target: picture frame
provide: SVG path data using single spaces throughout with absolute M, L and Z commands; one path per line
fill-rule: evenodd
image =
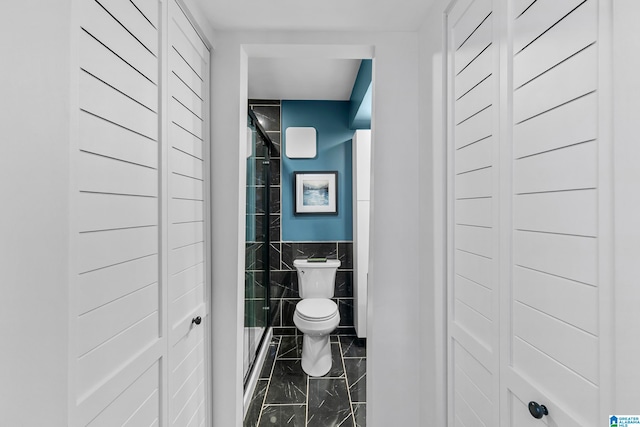
M 294 197 L 294 214 L 299 215 L 312 214 L 338 215 L 338 171 L 303 171 L 293 173 Z

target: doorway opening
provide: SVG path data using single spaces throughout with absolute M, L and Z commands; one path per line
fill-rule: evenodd
M 363 46 L 360 55 L 343 55 L 322 47 L 311 47 L 318 55 L 308 52 L 300 59 L 300 48 L 287 51 L 280 46 L 244 46 L 248 56 L 248 106 L 273 144 L 274 150 L 247 162 L 247 186 L 250 181 L 249 173 L 267 168 L 269 175 L 268 182 L 254 193 L 247 192 L 247 210 L 260 197 L 269 199 L 262 212 L 262 233 L 267 235 L 268 242 L 259 255 L 247 256 L 247 263 L 262 259 L 266 271 L 261 277 L 268 277 L 263 294 L 269 296 L 266 302 L 254 297 L 255 305 L 245 305 L 245 323 L 249 307 L 255 313 L 261 309 L 269 314 L 263 318 L 269 323 L 257 333 L 263 333 L 262 349 L 247 349 L 254 355 L 265 354 L 266 363 L 259 356 L 253 363 L 255 373 L 245 372 L 245 389 L 245 425 L 257 425 L 258 419 L 273 406 L 288 404 L 274 400 L 277 386 L 286 386 L 282 378 L 276 380 L 272 375 L 279 369 L 299 365 L 303 339 L 292 321 L 295 306 L 299 300 L 297 274 L 293 265 L 294 258 L 321 257 L 341 259 L 341 267 L 337 273 L 335 301 L 338 305 L 342 321 L 331 341 L 334 352 L 335 384 L 344 396 L 343 403 L 337 403 L 341 412 L 353 420 L 364 417 L 366 405 L 366 356 L 365 347 L 366 325 L 361 325 L 356 337 L 355 318 L 366 319 L 366 308 L 360 305 L 360 317 L 355 312 L 355 284 L 357 251 L 354 235 L 358 226 L 353 173 L 356 156 L 351 143 L 358 139 L 364 144 L 363 137 L 355 137 L 356 129 L 370 128 L 372 96 L 372 46 Z M 311 169 L 338 170 L 339 194 L 344 193 L 336 216 L 342 223 L 317 227 L 312 216 L 296 216 L 292 207 L 293 172 Z M 313 159 L 289 158 L 285 152 L 286 139 L 285 130 L 293 126 L 310 126 L 316 129 L 318 152 Z M 312 392 L 315 378 L 302 375 L 297 388 L 304 391 L 301 396 L 294 396 L 290 416 L 299 417 L 295 405 L 305 406 L 304 418 L 314 407 Z M 337 130 L 323 127 L 321 116 L 335 114 L 338 109 L 344 112 L 342 135 L 330 146 L 326 146 L 326 135 Z M 330 67 L 351 67 L 346 99 L 334 96 L 336 72 L 329 72 Z M 359 95 L 357 108 L 350 108 L 351 95 L 355 90 L 354 84 L 363 63 L 369 63 L 369 81 Z M 297 67 L 297 79 L 289 78 L 286 83 L 267 82 L 267 76 L 255 71 L 268 69 L 272 73 Z M 333 85 L 325 86 L 306 72 L 300 72 L 300 66 L 319 71 L 335 80 Z M 304 85 L 311 95 L 290 95 L 288 90 L 296 90 L 297 85 Z M 272 91 L 267 93 L 256 90 L 256 84 Z M 363 111 L 370 116 L 367 124 L 363 125 Z M 248 145 L 253 142 L 248 131 Z M 359 296 L 366 302 L 366 293 Z M 258 418 L 247 422 L 256 413 Z M 247 242 L 250 235 L 247 222 Z M 360 251 L 360 258 L 367 251 Z

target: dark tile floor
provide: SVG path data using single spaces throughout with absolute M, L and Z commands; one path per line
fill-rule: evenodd
M 364 427 L 366 423 L 366 350 L 365 341 L 354 336 L 332 335 L 331 342 L 333 362 L 330 372 L 323 377 L 310 377 L 303 372 L 300 361 L 302 345 L 302 336 L 274 337 L 272 341 L 244 422 L 244 427 Z

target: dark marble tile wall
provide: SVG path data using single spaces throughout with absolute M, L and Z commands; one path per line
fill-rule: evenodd
M 341 320 L 336 333 L 341 334 L 352 334 L 354 330 L 353 307 L 353 242 L 280 242 L 271 244 L 271 301 L 272 324 L 275 334 L 282 335 L 290 335 L 296 333 L 293 321 L 295 306 L 300 299 L 298 288 L 298 278 L 293 262 L 296 258 L 323 257 L 340 260 L 341 264 L 336 275 L 334 300 L 338 305 Z
M 270 308 L 275 335 L 292 335 L 296 332 L 293 317 L 296 303 L 300 300 L 298 292 L 297 274 L 292 261 L 297 258 L 305 258 L 314 256 L 341 259 L 341 265 L 336 276 L 335 300 L 338 305 L 341 321 L 336 333 L 349 334 L 354 333 L 353 306 L 353 242 L 281 242 L 281 114 L 280 101 L 249 100 L 249 104 L 276 146 L 276 154 L 271 156 L 270 169 L 271 167 L 270 222 L 266 223 L 264 212 L 258 212 L 257 235 L 262 239 L 269 232 L 271 243 L 268 249 L 271 268 L 271 295 Z M 264 245 L 248 244 L 247 249 L 248 258 L 251 251 L 258 251 L 255 264 L 256 269 L 263 268 L 262 251 L 267 250 Z M 261 163 L 264 159 L 264 144 L 259 144 L 258 155 L 263 154 L 256 161 L 256 170 L 259 175 L 265 166 Z M 256 189 L 259 193 L 264 182 L 260 182 Z M 256 199 L 264 197 L 262 193 L 256 195 Z
M 281 168 L 280 105 L 280 101 L 260 100 L 249 100 L 249 105 L 252 109 L 270 138 L 274 142 L 275 150 L 271 153 L 269 165 L 264 164 L 266 148 L 266 144 L 259 138 L 258 142 L 256 162 L 256 174 L 261 177 L 259 182 L 256 187 L 256 191 L 260 193 L 257 197 L 264 198 L 264 190 L 265 180 L 264 168 L 270 167 L 270 220 L 268 224 L 265 219 L 260 225 L 260 236 L 263 237 L 268 233 L 272 242 L 279 242 L 281 238 L 281 232 L 280 228 L 281 220 Z

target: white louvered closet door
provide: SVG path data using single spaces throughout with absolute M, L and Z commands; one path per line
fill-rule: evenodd
M 448 305 L 449 397 L 449 418 L 454 426 L 498 426 L 499 408 L 499 390 L 498 233 L 496 212 L 498 208 L 498 133 L 497 70 L 498 48 L 494 42 L 495 22 L 492 0 L 464 0 L 457 3 L 449 15 L 448 25 L 449 51 L 449 174 L 449 301 Z
M 78 0 L 78 25 L 76 30 L 78 45 L 78 145 L 72 155 L 75 181 L 71 217 L 76 231 L 71 240 L 74 250 L 70 311 L 71 319 L 70 406 L 73 426 L 158 426 L 161 419 L 162 360 L 166 352 L 160 329 L 161 293 L 159 274 L 159 69 L 158 2 L 146 0 Z
M 609 143 L 602 135 L 603 115 L 601 85 L 607 75 L 602 74 L 603 31 L 599 0 L 459 0 L 447 14 L 448 25 L 449 237 L 449 426 L 557 427 L 596 427 L 606 421 L 610 393 L 610 309 L 609 250 L 603 237 L 609 229 Z M 536 419 L 529 411 L 530 402 L 547 407 L 548 414 Z M 493 21 L 494 33 L 486 28 Z
M 72 155 L 74 185 L 70 212 L 75 231 L 72 240 L 74 278 L 70 294 L 70 390 L 71 426 L 156 426 L 199 427 L 207 424 L 207 357 L 205 335 L 208 313 L 205 285 L 205 216 L 207 115 L 209 51 L 175 0 L 78 0 L 78 144 Z
M 504 383 L 506 396 L 504 416 L 510 419 L 513 426 L 555 425 L 565 427 L 596 427 L 606 423 L 608 413 L 600 414 L 602 398 L 605 403 L 607 393 L 601 390 L 601 382 L 607 378 L 602 349 L 606 348 L 606 313 L 601 313 L 600 300 L 608 292 L 599 278 L 606 270 L 601 243 L 599 207 L 605 209 L 600 182 L 606 178 L 606 163 L 599 167 L 599 152 L 607 149 L 599 135 L 599 83 L 598 0 L 538 0 L 533 1 L 514 1 L 511 16 L 513 27 L 513 132 L 510 156 L 512 160 L 511 208 L 513 221 L 511 233 L 512 256 L 507 270 L 511 279 L 503 301 L 504 310 L 511 315 L 510 327 L 504 329 L 502 339 L 505 348 Z M 530 415 L 527 406 L 530 401 L 546 405 L 550 414 L 539 421 Z
M 169 425 L 179 427 L 197 427 L 204 425 L 207 411 L 205 398 L 207 385 L 205 326 L 208 309 L 206 302 L 205 275 L 205 155 L 208 151 L 205 146 L 207 128 L 203 119 L 208 112 L 205 103 L 209 72 L 209 51 L 175 0 L 169 0 L 169 61 L 168 92 L 169 130 L 168 159 L 169 163 L 168 194 L 169 223 L 168 227 L 169 359 Z

